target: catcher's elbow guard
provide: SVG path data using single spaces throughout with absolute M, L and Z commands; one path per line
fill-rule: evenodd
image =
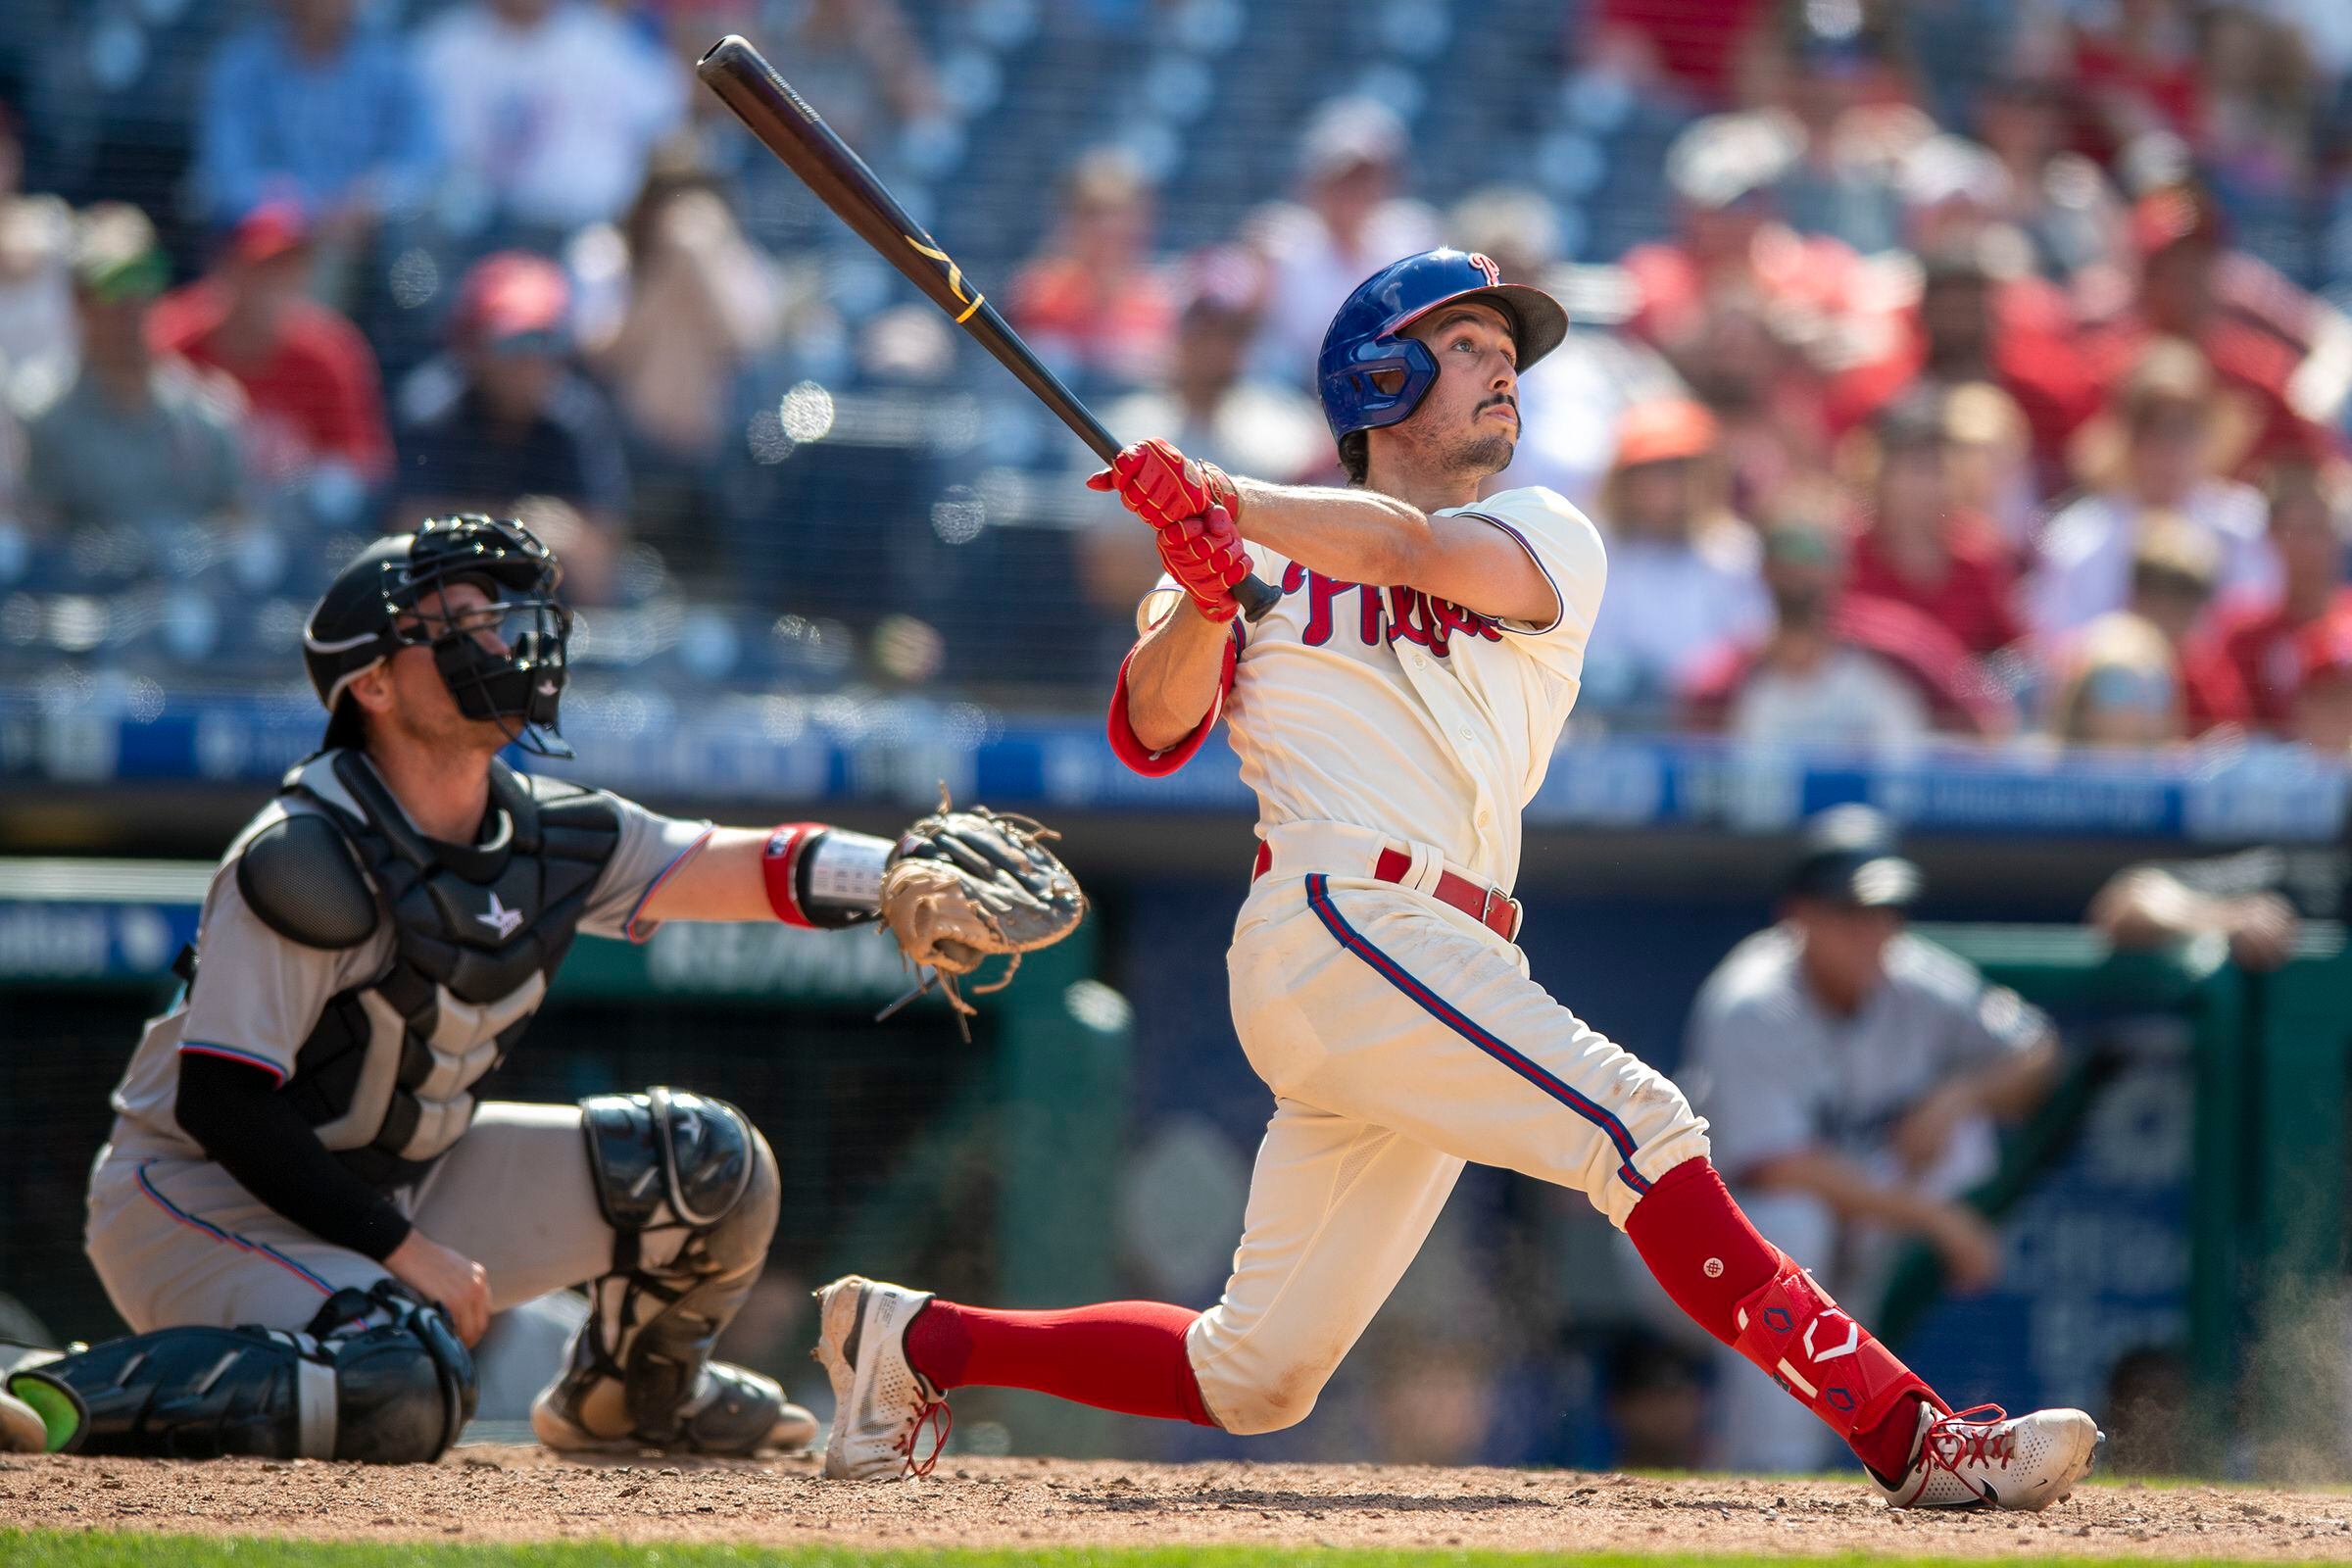
M 882 878 L 892 848 L 888 841 L 820 823 L 807 822 L 780 825 L 771 832 L 762 860 L 763 881 L 770 906 L 780 922 L 806 928 L 840 928 L 869 921 L 879 912 Z

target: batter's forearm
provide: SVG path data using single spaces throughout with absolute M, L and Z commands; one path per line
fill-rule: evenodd
M 1367 490 L 1275 485 L 1243 477 L 1235 481 L 1243 502 L 1235 524 L 1244 538 L 1338 581 L 1383 584 L 1411 584 L 1433 545 L 1432 519 L 1410 504 Z
M 1231 634 L 1228 627 L 1203 617 L 1187 596 L 1170 614 L 1144 636 L 1130 659 L 1126 671 L 1127 718 L 1137 741 L 1156 752 L 1178 746 L 1199 727 L 1221 694 L 1226 647 Z

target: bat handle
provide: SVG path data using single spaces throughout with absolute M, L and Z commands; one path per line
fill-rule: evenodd
M 1246 619 L 1253 623 L 1260 620 L 1280 603 L 1281 593 L 1253 572 L 1249 574 L 1232 590 L 1234 598 L 1239 602 Z

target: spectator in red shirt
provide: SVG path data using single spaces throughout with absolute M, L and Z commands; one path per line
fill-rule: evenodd
M 2322 755 L 2340 758 L 2352 753 L 2352 616 L 2333 613 L 2305 627 L 2295 640 L 2298 672 L 2288 730 L 2290 737 Z
M 1950 479 L 1951 444 L 1944 423 L 1944 396 L 1922 391 L 1892 406 L 1880 417 L 1865 447 L 1870 514 L 1853 544 L 1849 590 L 1912 606 L 1952 633 L 1969 652 L 1983 657 L 2019 640 L 2026 630 L 2012 604 L 2016 582 L 2003 544 L 1989 520 L 1955 507 Z
M 1895 322 L 1896 343 L 1890 353 L 1838 378 L 1832 391 L 1832 422 L 1841 426 L 1859 423 L 1907 388 L 1925 382 L 1947 388 L 1974 381 L 1990 382 L 2009 394 L 2027 417 L 2041 486 L 2057 489 L 2064 473 L 2068 439 L 2099 410 L 2102 394 L 2088 364 L 2070 340 L 2064 312 L 2049 284 L 2034 276 L 2003 276 L 1988 237 L 1981 232 L 1948 240 L 1923 255 L 1919 304 Z
M 2086 151 L 2103 159 L 2142 136 L 2161 131 L 2189 135 L 2200 117 L 2195 30 L 2181 0 L 2116 0 L 2102 25 L 2081 26 L 2075 38 L 2073 74 L 2084 111 L 2080 127 Z
M 1699 670 L 1686 689 L 1687 717 L 1692 728 L 1721 729 L 1744 740 L 1886 748 L 1918 742 L 1929 730 L 1993 736 L 2010 730 L 2014 716 L 2004 694 L 1984 679 L 1954 636 L 1912 606 L 1847 591 L 1842 531 L 1794 518 L 1773 526 L 1764 536 L 1764 579 L 1773 603 L 1775 625 L 1761 640 L 1729 648 Z
M 333 465 L 370 486 L 386 476 L 391 455 L 376 363 L 363 336 L 346 318 L 305 296 L 311 235 L 300 212 L 289 204 L 268 204 L 251 212 L 234 229 L 225 252 L 210 274 L 159 300 L 149 319 L 150 340 L 156 349 L 224 372 L 242 385 L 251 407 L 248 431 L 249 465 L 263 483 L 299 483 Z
M 1152 383 L 1164 372 L 1177 313 L 1170 284 L 1151 266 L 1152 193 L 1142 172 L 1124 152 L 1105 148 L 1082 159 L 1066 182 L 1061 225 L 1047 247 L 1015 275 L 1010 292 L 1010 319 L 1041 352 L 1069 369 L 1130 387 Z
M 2219 639 L 2250 700 L 2253 716 L 2261 725 L 2283 732 L 2290 727 L 2305 662 L 2299 640 L 2307 629 L 2330 616 L 2352 623 L 2352 589 L 2346 582 L 2346 508 L 2340 486 L 2319 466 L 2305 461 L 2277 464 L 2267 476 L 2268 543 L 2279 565 L 2281 590 L 2276 597 L 2224 607 L 2220 614 Z
M 1663 78 L 1705 106 L 1722 106 L 1736 97 L 1736 80 L 1768 32 L 1774 7 L 1770 0 L 1602 0 L 1595 15 L 1581 19 L 1592 33 L 1571 42 L 1588 44 L 1592 52 L 1618 62 L 1642 85 Z
M 2298 387 L 2298 403 L 2289 403 L 2289 388 L 2314 353 L 2314 339 L 2325 331 L 2311 298 L 2258 260 L 2228 247 L 2220 214 L 2206 194 L 2190 188 L 2168 188 L 2143 197 L 2132 212 L 2132 233 L 2141 263 L 2133 309 L 2089 334 L 2094 368 L 2111 388 L 2122 383 L 2152 339 L 2169 336 L 2184 339 L 2202 350 L 2236 418 L 2252 428 L 2232 471 L 2240 477 L 2256 472 L 2275 458 L 2330 451 L 2333 442 L 2311 420 L 2340 412 L 2344 377 L 2335 373 L 2328 408 L 2309 401 L 2315 394 Z

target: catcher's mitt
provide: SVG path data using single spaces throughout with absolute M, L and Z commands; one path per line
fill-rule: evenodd
M 984 806 L 956 810 L 943 787 L 940 809 L 917 820 L 903 834 L 887 860 L 880 888 L 880 914 L 907 958 L 923 971 L 921 982 L 883 1016 L 937 983 L 962 1021 L 975 1012 L 956 984 L 989 956 L 1005 954 L 1012 959 L 1004 974 L 992 984 L 972 988 L 975 995 L 992 993 L 1008 985 L 1024 954 L 1059 942 L 1080 924 L 1087 902 L 1074 876 L 1044 844 L 1059 835 L 1025 816 L 996 812 Z

